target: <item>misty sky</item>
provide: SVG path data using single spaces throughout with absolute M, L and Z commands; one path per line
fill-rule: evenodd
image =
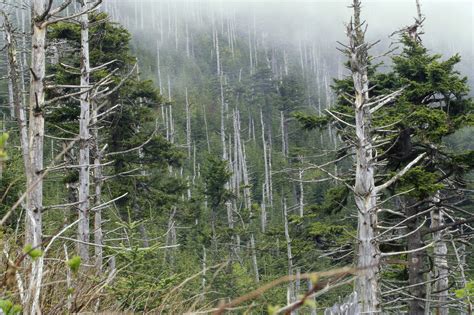
M 289 1 L 267 0 L 163 0 L 110 0 L 119 3 L 125 3 L 129 6 L 140 7 L 146 20 L 154 19 L 153 14 L 168 7 L 178 11 L 179 19 L 189 19 L 197 9 L 204 12 L 214 11 L 217 16 L 234 16 L 238 27 L 243 34 L 255 26 L 260 34 L 264 34 L 271 41 L 275 41 L 279 45 L 291 45 L 297 47 L 301 41 L 318 45 L 327 54 L 339 54 L 337 41 L 346 42 L 345 26 L 351 15 L 350 0 L 295 0 Z M 474 0 L 421 0 L 422 12 L 425 17 L 423 41 L 425 46 L 434 52 L 447 56 L 460 52 L 462 59 L 461 71 L 470 78 L 471 87 L 474 81 Z M 362 14 L 369 26 L 367 37 L 369 41 L 382 40 L 372 53 L 377 54 L 387 51 L 396 38 L 388 38 L 393 32 L 413 23 L 413 18 L 416 14 L 415 0 L 362 0 L 363 10 Z M 133 9 L 123 13 L 134 19 Z

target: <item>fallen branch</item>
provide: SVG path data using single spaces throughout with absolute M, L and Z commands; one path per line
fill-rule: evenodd
M 255 290 L 250 292 L 227 303 L 220 306 L 213 314 L 216 315 L 220 315 L 224 313 L 227 309 L 232 308 L 249 300 L 255 299 L 260 296 L 267 291 L 281 284 L 298 279 L 316 279 L 324 277 L 338 276 L 352 274 L 356 274 L 360 271 L 358 269 L 351 267 L 347 267 L 324 272 L 305 273 L 297 276 L 295 275 L 288 275 L 275 280 L 268 283 Z

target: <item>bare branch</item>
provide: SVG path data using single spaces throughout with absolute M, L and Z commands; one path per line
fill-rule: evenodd
M 8 219 L 11 215 L 21 204 L 25 199 L 30 192 L 38 185 L 49 172 L 49 170 L 45 169 L 38 177 L 36 181 L 31 184 L 28 188 L 20 197 L 10 209 L 3 217 L 0 221 L 0 226 L 3 226 Z M 77 138 L 69 143 L 66 148 L 63 149 L 55 158 L 52 162 L 51 165 L 53 165 L 60 159 L 73 147 L 75 143 L 79 141 L 79 140 L 78 136 Z
M 467 219 L 458 220 L 458 221 L 443 225 L 431 228 L 423 232 L 423 235 L 430 234 L 428 233 L 433 233 L 444 230 L 448 228 L 456 227 L 460 225 L 466 224 L 472 222 L 474 222 L 474 216 L 471 217 Z
M 389 180 L 383 184 L 378 186 L 375 188 L 377 193 L 384 189 L 388 188 L 390 186 L 398 180 L 403 176 L 416 164 L 426 155 L 426 153 L 422 153 L 398 173 Z
M 249 293 L 235 299 L 219 307 L 220 308 L 213 313 L 215 315 L 220 315 L 224 313 L 226 309 L 230 308 L 243 303 L 249 300 L 255 299 L 270 289 L 279 285 L 287 282 L 296 280 L 296 275 L 288 275 L 272 281 Z M 348 267 L 344 267 L 346 268 L 337 269 L 325 272 L 305 273 L 299 275 L 299 279 L 312 279 L 324 277 L 339 276 L 343 274 L 357 274 L 359 270 Z
M 355 128 L 356 128 L 356 126 L 345 121 L 341 119 L 332 113 L 330 110 L 326 109 L 325 111 L 338 121 L 350 127 Z
M 72 15 L 58 18 L 52 20 L 48 20 L 43 23 L 42 26 L 42 27 L 46 27 L 49 25 L 57 23 L 62 21 L 69 20 L 73 19 L 85 14 L 88 14 L 96 10 L 98 6 L 102 3 L 102 0 L 98 0 L 94 5 L 86 10 L 84 10 Z M 70 0 L 66 0 L 68 1 Z
M 53 10 L 49 12 L 46 12 L 45 18 L 48 19 L 50 17 L 58 14 L 65 10 L 72 2 L 72 0 L 65 0 L 60 6 Z M 53 1 L 51 0 L 50 1 L 50 5 L 49 3 L 50 8 Z
M 155 124 L 155 129 L 147 140 L 138 146 L 127 150 L 115 152 L 112 152 L 105 154 L 105 157 L 117 155 L 124 154 L 139 150 L 152 141 L 156 134 L 158 130 L 157 124 L 156 126 Z
M 370 111 L 372 114 L 385 105 L 393 101 L 403 92 L 404 88 L 402 88 L 390 94 L 385 96 L 379 100 L 365 104 L 365 106 L 370 106 L 375 105 Z
M 436 242 L 432 242 L 427 245 L 422 247 L 407 251 L 393 252 L 385 253 L 381 253 L 381 256 L 384 257 L 394 256 L 399 255 L 403 255 L 416 252 L 421 251 L 433 246 L 435 243 Z

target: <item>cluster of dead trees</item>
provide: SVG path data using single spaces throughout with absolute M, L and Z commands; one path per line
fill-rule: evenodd
M 20 208 L 24 208 L 25 226 L 25 248 L 29 248 L 21 259 L 10 260 L 8 269 L 12 272 L 25 314 L 41 314 L 40 304 L 45 270 L 45 256 L 55 240 L 68 229 L 77 229 L 76 247 L 84 268 L 95 269 L 100 275 L 103 267 L 103 239 L 101 210 L 111 201 L 104 203 L 101 192 L 103 183 L 102 158 L 105 148 L 100 147 L 101 143 L 99 130 L 101 119 L 114 110 L 114 106 L 109 106 L 107 97 L 118 90 L 127 77 L 120 83 L 114 82 L 109 75 L 96 82 L 91 82 L 91 74 L 115 62 L 111 60 L 105 64 L 91 66 L 89 40 L 91 35 L 89 21 L 90 15 L 100 7 L 102 1 L 70 0 L 61 1 L 45 0 L 33 0 L 23 4 L 14 1 L 5 1 L 2 5 L 2 30 L 4 34 L 7 58 L 10 118 L 16 120 L 26 180 L 23 194 L 2 219 L 2 225 Z M 67 204 L 48 206 L 48 208 L 70 208 L 77 209 L 77 220 L 66 224 L 58 233 L 50 237 L 44 237 L 42 217 L 45 211 L 43 182 L 49 173 L 69 168 L 78 169 L 77 199 Z M 71 72 L 80 76 L 80 84 L 68 86 L 52 84 L 54 76 L 47 73 L 48 62 L 57 63 L 58 47 L 47 40 L 48 28 L 60 22 L 77 23 L 80 27 L 80 68 L 76 68 L 71 65 L 63 65 Z M 80 106 L 79 125 L 79 134 L 67 139 L 59 138 L 45 134 L 45 115 L 47 108 L 56 106 L 66 100 L 77 100 Z M 45 165 L 45 138 L 64 142 L 63 150 L 51 159 L 51 165 Z M 62 165 L 65 156 L 77 146 L 79 150 L 78 158 L 69 165 Z M 71 91 L 52 98 L 46 99 L 47 91 L 64 91 L 65 88 Z M 38 250 L 43 253 L 37 257 L 29 257 L 32 252 Z M 94 247 L 94 260 L 90 255 Z M 30 21 L 32 30 L 26 28 Z M 95 222 L 93 228 L 89 226 L 91 221 Z
M 348 123 L 342 113 L 330 113 L 338 122 L 348 128 L 353 129 L 354 137 L 345 141 L 355 150 L 354 162 L 355 166 L 354 182 L 348 186 L 352 192 L 357 210 L 357 243 L 355 264 L 360 270 L 356 290 L 360 298 L 361 313 L 380 314 L 386 312 L 395 312 L 404 307 L 403 301 L 407 302 L 409 314 L 426 314 L 435 309 L 438 314 L 449 314 L 451 309 L 456 309 L 465 314 L 472 312 L 471 301 L 455 301 L 450 290 L 454 285 L 464 286 L 467 281 L 465 271 L 465 243 L 469 238 L 469 233 L 465 234 L 462 230 L 464 224 L 474 220 L 472 214 L 459 208 L 461 214 L 469 217 L 461 219 L 450 217 L 447 207 L 455 207 L 449 200 L 448 193 L 440 188 L 426 201 L 421 200 L 415 201 L 406 196 L 409 192 L 383 194 L 386 190 L 397 183 L 406 174 L 418 164 L 433 159 L 429 152 L 420 152 L 414 156 L 397 172 L 384 182 L 380 182 L 380 178 L 388 177 L 383 172 L 387 162 L 385 154 L 380 155 L 380 148 L 387 139 L 380 138 L 379 127 L 374 127 L 374 117 L 383 107 L 393 103 L 404 93 L 405 87 L 387 94 L 371 97 L 372 89 L 377 88 L 369 83 L 369 72 L 373 59 L 369 54 L 369 50 L 374 44 L 367 42 L 365 38 L 367 27 L 361 17 L 362 5 L 360 0 L 354 0 L 352 4 L 353 15 L 347 27 L 348 44 L 344 45 L 342 50 L 349 59 L 349 68 L 353 83 L 354 95 L 345 94 L 345 99 L 353 105 L 355 123 Z M 418 13 L 415 24 L 398 32 L 413 42 L 414 47 L 421 46 L 421 30 L 424 19 L 419 1 L 415 3 Z M 390 265 L 403 262 L 408 270 L 408 283 L 393 281 L 380 276 Z M 392 243 L 403 239 L 407 243 L 405 250 L 384 252 L 381 248 L 389 248 Z M 457 183 L 446 175 L 440 181 L 447 191 L 455 189 Z M 389 219 L 383 215 L 384 211 L 400 217 L 400 220 Z M 427 266 L 428 250 L 432 249 L 431 267 Z M 398 201 L 391 205 L 395 209 L 386 209 L 394 197 Z M 396 259 L 392 262 L 391 257 L 407 257 L 406 262 Z M 431 233 L 431 241 L 427 244 L 423 238 Z M 458 195 L 454 203 L 462 203 L 464 199 Z M 427 226 L 427 220 L 431 221 L 431 226 Z M 449 98 L 443 101 L 449 104 Z M 388 199 L 381 198 L 388 195 Z
M 304 173 L 314 168 L 326 174 L 328 178 L 312 180 L 341 182 L 350 191 L 355 203 L 357 223 L 354 257 L 356 290 L 361 312 L 375 314 L 383 313 L 383 301 L 390 301 L 393 311 L 408 306 L 409 314 L 426 314 L 435 307 L 439 314 L 447 314 L 453 305 L 465 314 L 472 308 L 471 302 L 456 301 L 449 296 L 453 280 L 466 285 L 464 242 L 469 239 L 458 233 L 473 219 L 471 214 L 465 219 L 451 218 L 448 209 L 466 212 L 454 203 L 446 203 L 446 194 L 441 188 L 422 205 L 403 199 L 404 193 L 394 194 L 389 190 L 414 168 L 429 157 L 425 151 L 410 157 L 405 165 L 389 176 L 383 172 L 384 156 L 379 157 L 380 149 L 391 140 L 380 139 L 373 124 L 374 116 L 403 94 L 404 88 L 373 97 L 369 73 L 372 61 L 369 51 L 373 44 L 367 42 L 365 36 L 367 29 L 361 16 L 361 0 L 352 0 L 353 16 L 346 29 L 348 40 L 342 50 L 348 58 L 353 94 L 344 96 L 352 106 L 353 116 L 332 111 L 329 105 L 332 101 L 328 69 L 319 63 L 315 46 L 300 45 L 299 54 L 302 74 L 316 81 L 318 100 L 312 105 L 320 115 L 326 102 L 327 114 L 339 124 L 352 130 L 353 137 L 336 138 L 333 126 L 329 127 L 330 143 L 336 145 L 344 141 L 345 150 L 353 152 L 343 157 L 353 156 L 354 172 L 348 181 L 338 174 L 337 158 L 334 162 L 334 171 L 327 171 L 332 162 L 305 167 L 306 161 L 303 155 L 298 156 L 299 167 L 293 170 L 296 205 L 288 207 L 287 198 L 281 198 L 281 206 L 275 197 L 272 126 L 260 110 L 261 139 L 257 140 L 255 119 L 249 116 L 248 139 L 254 144 L 261 142 L 262 178 L 261 197 L 252 196 L 252 178 L 239 108 L 229 108 L 228 78 L 223 60 L 223 38 L 226 33 L 230 58 L 234 58 L 237 33 L 235 19 L 217 20 L 212 15 L 212 57 L 215 63 L 219 111 L 219 154 L 230 172 L 224 188 L 234 196 L 223 203 L 230 233 L 229 258 L 241 262 L 242 239 L 246 239 L 255 281 L 260 282 L 257 246 L 258 233 L 266 234 L 268 228 L 268 213 L 281 207 L 288 271 L 287 306 L 280 311 L 292 311 L 306 300 L 314 297 L 315 288 L 311 286 L 303 302 L 299 301 L 301 271 L 295 262 L 291 225 L 290 211 L 296 210 L 300 219 L 305 217 L 305 184 L 308 180 Z M 2 226 L 13 213 L 22 207 L 25 211 L 25 243 L 31 248 L 20 260 L 10 262 L 10 274 L 21 298 L 25 313 L 41 314 L 40 303 L 45 267 L 44 256 L 58 237 L 69 229 L 77 229 L 76 245 L 83 264 L 98 274 L 104 270 L 103 252 L 102 209 L 121 197 L 105 202 L 102 193 L 104 179 L 103 158 L 106 148 L 100 140 L 100 121 L 119 106 L 109 103 L 108 96 L 120 88 L 122 82 L 113 82 L 110 75 L 98 81 L 91 79 L 92 73 L 114 63 L 113 59 L 102 65 L 90 65 L 90 13 L 98 9 L 103 1 L 69 0 L 31 0 L 31 33 L 25 27 L 28 15 L 22 7 L 14 2 L 5 2 L 2 12 L 7 59 L 10 117 L 16 121 L 26 181 L 23 195 L 1 220 Z M 66 165 L 78 170 L 77 200 L 53 207 L 72 207 L 77 210 L 77 221 L 65 224 L 56 235 L 45 238 L 43 234 L 42 217 L 45 210 L 43 182 L 48 173 L 64 168 L 56 165 L 74 147 L 78 149 L 77 165 Z M 47 72 L 48 58 L 55 62 L 55 47 L 47 42 L 48 27 L 64 21 L 72 21 L 80 26 L 80 68 L 62 65 L 80 76 L 79 86 L 65 86 L 50 84 Z M 79 133 L 65 142 L 63 149 L 52 161 L 51 165 L 45 167 L 45 110 L 67 99 L 75 100 L 79 105 Z M 282 52 L 282 64 L 278 64 L 275 50 L 259 54 L 255 24 L 253 31 L 248 27 L 248 55 L 250 75 L 256 74 L 259 63 L 264 63 L 278 81 L 289 73 L 287 51 Z M 185 118 L 184 143 L 191 171 L 188 177 L 188 195 L 182 199 L 191 200 L 201 166 L 196 161 L 196 146 L 192 132 L 200 126 L 191 125 L 194 108 L 192 94 L 185 88 L 184 110 Z M 185 44 L 187 58 L 193 57 L 194 47 L 189 25 L 185 23 L 185 39 L 179 39 L 177 16 L 172 17 L 168 8 L 168 26 L 161 19 L 153 20 L 153 28 L 160 29 L 157 51 L 157 76 L 161 94 L 166 89 L 162 80 L 160 46 L 165 40 L 165 29 L 177 48 L 180 40 Z M 401 258 L 395 261 L 407 267 L 407 280 L 398 282 L 384 279 L 381 274 L 393 257 Z M 289 111 L 281 110 L 279 114 L 281 137 L 281 156 L 290 159 L 290 138 L 288 134 Z M 172 106 L 168 104 L 160 109 L 167 141 L 173 143 L 177 140 Z M 417 0 L 418 16 L 414 25 L 401 31 L 419 44 L 424 18 Z M 177 208 L 173 206 L 168 222 L 167 245 L 174 248 L 177 244 L 176 227 Z M 143 5 L 135 1 L 135 27 L 144 29 Z M 256 230 L 250 227 L 252 222 L 242 219 L 242 209 L 248 210 L 250 219 L 256 217 L 256 200 L 260 201 Z M 383 252 L 384 246 L 402 240 L 408 245 L 402 250 Z M 206 248 L 203 244 L 202 255 L 202 289 L 206 288 Z M 65 89 L 75 91 L 53 98 L 47 99 L 47 91 Z M 204 117 L 207 152 L 212 151 L 205 110 Z M 12 11 L 22 17 L 21 30 L 11 20 Z M 447 174 L 440 182 L 455 189 L 456 185 Z M 113 17 L 119 14 L 116 5 L 106 4 Z M 424 270 L 431 250 L 433 259 L 431 270 Z M 168 73 L 168 102 L 172 102 L 171 79 Z M 211 217 L 212 237 L 216 243 L 215 219 Z M 40 248 L 43 254 L 33 259 L 29 253 Z M 136 151 L 143 158 L 143 145 L 126 152 Z M 399 209 L 386 209 L 386 203 L 399 205 Z M 202 12 L 197 10 L 196 19 L 203 24 Z M 385 212 L 401 220 L 383 217 Z M 383 132 L 389 135 L 392 131 L 388 125 Z M 428 245 L 423 241 L 426 235 L 431 236 Z M 166 257 L 173 263 L 174 252 Z M 142 165 L 141 176 L 147 175 Z M 170 166 L 169 173 L 178 172 Z M 242 228 L 249 235 L 241 235 Z

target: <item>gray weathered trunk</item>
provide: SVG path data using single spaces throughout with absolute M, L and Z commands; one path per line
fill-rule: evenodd
M 368 53 L 360 18 L 361 5 L 359 0 L 353 0 L 354 20 L 348 27 L 350 63 L 355 93 L 354 107 L 355 111 L 356 147 L 356 169 L 354 193 L 355 202 L 358 209 L 358 232 L 357 267 L 361 269 L 361 273 L 357 281 L 357 291 L 360 297 L 361 307 L 361 312 L 375 314 L 380 314 L 380 303 L 378 279 L 378 274 L 380 255 L 376 239 L 377 215 L 377 195 L 375 186 L 374 175 L 371 117 L 370 107 L 365 105 L 369 102 L 369 84 L 367 71 L 368 65 Z
M 425 285 L 423 284 L 424 280 L 424 272 L 425 250 L 420 250 L 424 245 L 422 234 L 419 228 L 420 220 L 416 215 L 419 209 L 413 206 L 408 206 L 405 211 L 406 216 L 413 218 L 408 220 L 406 224 L 407 228 L 407 232 L 412 231 L 416 231 L 407 235 L 407 250 L 409 251 L 407 258 L 409 266 L 408 270 L 409 288 L 408 290 L 411 297 L 409 304 L 409 309 L 408 314 L 413 315 L 422 315 L 425 311 L 425 304 L 424 300 L 426 293 Z
M 258 283 L 260 279 L 258 267 L 258 263 L 257 258 L 255 240 L 253 232 L 251 235 L 250 241 L 250 245 L 252 260 L 252 265 L 254 270 L 255 280 Z
M 14 115 L 11 117 L 15 117 L 18 125 L 20 136 L 20 143 L 26 176 L 30 176 L 29 167 L 30 162 L 29 157 L 28 129 L 27 125 L 26 116 L 22 95 L 21 83 L 19 73 L 19 66 L 17 58 L 17 54 L 16 41 L 13 35 L 13 30 L 7 15 L 4 15 L 4 24 L 8 63 L 8 71 L 9 81 L 11 84 L 11 97 L 13 104 Z
M 30 124 L 29 133 L 29 144 L 30 176 L 27 177 L 28 183 L 27 213 L 26 218 L 27 223 L 26 242 L 34 247 L 41 245 L 42 231 L 42 219 L 41 214 L 43 206 L 43 182 L 40 176 L 43 169 L 44 126 L 44 107 L 45 101 L 44 84 L 46 64 L 46 26 L 43 25 L 44 20 L 40 18 L 45 8 L 46 4 L 46 0 L 33 0 L 32 3 L 32 32 L 31 73 L 29 108 L 29 120 Z
M 434 268 L 434 276 L 436 280 L 434 284 L 434 290 L 436 293 L 437 298 L 436 313 L 439 315 L 448 315 L 449 309 L 447 304 L 448 300 L 448 295 L 449 283 L 448 279 L 449 273 L 449 266 L 447 256 L 448 248 L 445 239 L 446 230 L 441 230 L 433 233 L 433 241 L 435 242 L 433 250 L 434 262 L 433 264 Z M 443 209 L 435 205 L 431 213 L 431 227 L 434 228 L 442 226 L 445 224 Z M 439 198 L 438 196 L 434 199 L 435 203 L 439 202 Z
M 288 212 L 287 209 L 286 199 L 284 199 L 283 202 L 283 212 L 284 224 L 285 238 L 287 246 L 287 252 L 288 270 L 288 274 L 290 277 L 293 273 L 293 258 L 292 253 L 291 238 L 289 232 Z M 287 297 L 287 304 L 294 302 L 295 298 L 294 289 L 294 285 L 293 281 L 288 282 Z
M 191 157 L 191 151 L 192 147 L 191 142 L 191 122 L 190 105 L 188 95 L 188 90 L 186 87 L 185 91 L 186 105 L 186 144 L 188 152 L 188 159 L 192 158 Z
M 89 18 L 87 13 L 80 16 L 81 38 L 81 77 L 80 81 L 81 87 L 80 103 L 79 132 L 80 139 L 79 144 L 80 148 L 79 153 L 79 167 L 78 207 L 79 212 L 78 237 L 79 242 L 77 243 L 78 253 L 86 264 L 89 260 L 89 242 L 90 238 L 89 215 L 89 198 L 90 176 L 90 134 L 89 130 L 90 118 L 90 95 L 89 91 L 90 77 L 89 37 Z M 80 0 L 81 11 L 85 11 L 89 8 L 86 0 Z
M 41 248 L 42 240 L 43 184 L 42 176 L 43 168 L 44 128 L 44 117 L 45 93 L 44 84 L 46 65 L 46 26 L 44 22 L 43 14 L 46 7 L 46 0 L 32 0 L 31 4 L 32 14 L 31 64 L 30 68 L 31 74 L 29 101 L 29 128 L 28 132 L 29 164 L 28 173 L 26 177 L 27 181 L 26 222 L 26 244 L 30 244 L 34 248 Z M 43 263 L 43 257 L 32 261 L 28 297 L 26 298 L 25 313 L 33 313 L 39 312 L 39 295 L 41 287 Z

